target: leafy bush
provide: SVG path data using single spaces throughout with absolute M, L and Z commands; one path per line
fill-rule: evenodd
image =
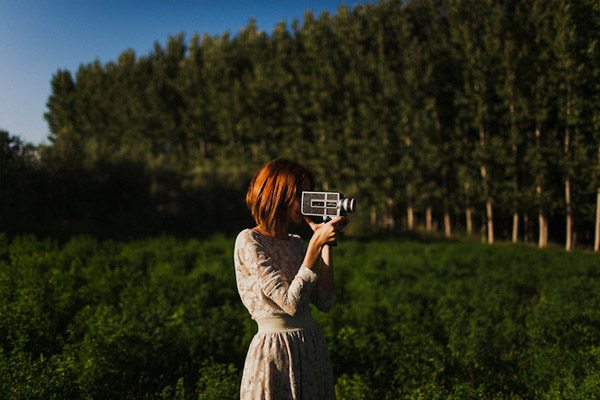
M 336 305 L 330 313 L 312 312 L 328 341 L 336 379 L 336 391 L 339 399 L 529 399 L 583 399 L 595 397 L 600 387 L 600 273 L 597 255 L 508 245 L 490 246 L 467 242 L 423 243 L 390 239 L 370 242 L 349 241 L 336 248 Z M 237 399 L 246 350 L 256 328 L 237 295 L 232 259 L 233 239 L 221 236 L 199 241 L 162 237 L 126 242 L 102 241 L 89 237 L 76 237 L 63 244 L 23 235 L 10 240 L 0 234 L 0 392 L 10 399 Z

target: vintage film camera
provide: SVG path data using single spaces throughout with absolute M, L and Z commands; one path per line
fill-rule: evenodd
M 334 216 L 341 216 L 355 212 L 356 206 L 355 198 L 344 198 L 343 194 L 338 192 L 326 192 L 302 191 L 301 213 L 306 216 L 311 216 L 322 217 L 324 222 L 331 220 Z
M 356 203 L 354 198 L 344 198 L 343 194 L 338 192 L 323 192 L 303 191 L 302 194 L 301 213 L 306 216 L 312 216 L 321 217 L 325 223 L 336 216 L 341 216 L 345 215 L 349 212 L 355 212 Z M 334 241 L 330 246 L 335 246 L 337 245 Z

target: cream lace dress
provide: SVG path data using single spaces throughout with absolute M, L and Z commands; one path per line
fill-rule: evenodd
M 237 287 L 242 301 L 258 325 L 258 332 L 251 341 L 245 362 L 240 391 L 240 400 L 284 400 L 288 399 L 317 400 L 335 399 L 335 395 L 329 353 L 322 333 L 312 320 L 309 305 L 311 301 L 319 310 L 328 311 L 334 302 L 333 292 L 323 290 L 317 282 L 319 275 L 302 265 L 305 252 L 302 239 L 296 235 L 289 235 L 288 240 L 273 239 L 263 236 L 253 230 L 247 229 L 239 233 L 235 243 L 234 259 Z

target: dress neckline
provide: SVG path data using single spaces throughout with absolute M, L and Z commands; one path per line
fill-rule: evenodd
M 291 235 L 288 233 L 286 237 L 287 238 L 276 238 L 265 235 L 261 233 L 253 228 L 247 228 L 250 232 L 254 233 L 262 238 L 266 239 L 273 242 L 289 242 L 290 240 Z

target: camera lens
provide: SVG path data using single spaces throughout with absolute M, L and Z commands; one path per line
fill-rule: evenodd
M 345 198 L 341 200 L 340 205 L 341 210 L 345 212 L 355 212 L 355 199 L 353 198 Z

